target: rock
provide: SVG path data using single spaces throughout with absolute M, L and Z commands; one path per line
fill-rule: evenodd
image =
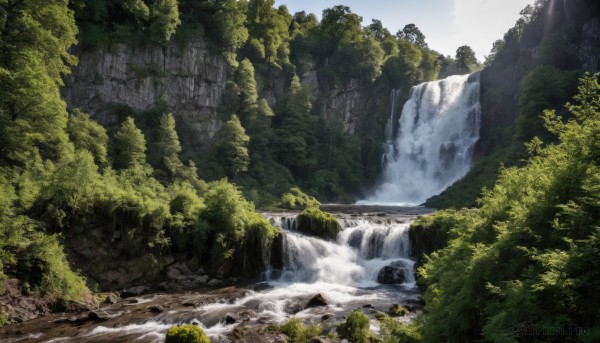
M 229 313 L 225 316 L 224 321 L 226 325 L 228 325 L 233 324 L 237 322 L 239 318 L 236 315 Z
M 254 291 L 258 292 L 266 290 L 272 289 L 275 287 L 273 286 L 267 282 L 262 282 L 257 284 L 253 286 Z
M 129 302 L 131 304 L 139 303 L 139 300 L 137 299 L 130 299 Z
M 103 302 L 105 304 L 113 304 L 117 303 L 120 299 L 120 298 L 119 294 L 115 293 L 108 293 L 106 296 L 106 297 Z
M 164 311 L 163 307 L 159 305 L 153 305 L 149 307 L 150 312 L 156 313 L 160 313 Z
M 377 282 L 384 284 L 402 284 L 405 280 L 405 276 L 406 268 L 402 262 L 398 261 L 394 262 L 388 266 L 383 267 L 378 273 L 377 278 Z
M 150 288 L 146 286 L 136 286 L 138 287 L 134 287 L 128 288 L 126 289 L 121 292 L 121 297 L 124 298 L 130 297 L 139 296 L 146 293 L 150 290 Z
M 210 286 L 216 286 L 221 284 L 223 282 L 220 280 L 216 279 L 212 279 L 206 283 Z
M 323 306 L 327 306 L 328 304 L 327 300 L 320 294 L 316 294 L 318 295 L 313 296 L 308 302 L 305 307 L 308 308 L 319 307 Z
M 373 308 L 375 307 L 371 304 L 366 304 L 361 307 L 365 308 Z
M 321 317 L 321 321 L 326 321 L 334 317 L 333 314 L 326 314 Z
M 184 302 L 182 305 L 182 306 L 187 307 L 196 307 L 196 304 L 192 302 Z
M 120 315 L 120 313 L 118 314 L 109 314 L 108 312 L 101 310 L 98 310 L 94 311 L 90 311 L 87 316 L 89 319 L 94 320 L 100 320 L 104 321 L 112 319 Z
M 70 300 L 58 299 L 57 301 L 50 305 L 51 309 L 56 312 L 76 313 L 89 311 L 91 309 L 87 305 L 76 302 Z

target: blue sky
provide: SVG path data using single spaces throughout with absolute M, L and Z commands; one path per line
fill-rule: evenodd
M 368 25 L 373 18 L 378 19 L 393 33 L 403 28 L 405 24 L 413 23 L 417 25 L 424 34 L 429 47 L 446 55 L 454 56 L 456 50 L 459 46 L 467 44 L 472 47 L 480 61 L 488 54 L 494 41 L 503 37 L 503 35 L 516 21 L 520 17 L 519 13 L 526 5 L 534 2 L 534 0 L 344 0 L 276 0 L 276 6 L 285 4 L 291 13 L 303 10 L 310 13 L 315 13 L 320 19 L 323 9 L 342 4 L 350 7 L 353 12 L 363 17 L 363 26 Z

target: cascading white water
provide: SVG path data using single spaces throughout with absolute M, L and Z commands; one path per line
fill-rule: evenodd
M 431 196 L 439 193 L 467 173 L 471 165 L 473 149 L 479 137 L 481 110 L 479 100 L 480 88 L 479 73 L 469 75 L 452 76 L 442 80 L 423 83 L 412 88 L 410 98 L 404 105 L 398 123 L 398 130 L 395 141 L 388 131 L 390 125 L 386 126 L 386 141 L 383 158 L 385 163 L 383 175 L 384 182 L 378 187 L 373 196 L 358 204 L 376 203 L 381 204 L 420 204 Z M 390 118 L 393 123 L 396 92 L 391 92 L 394 99 L 391 103 Z
M 381 220 L 375 221 L 362 219 L 352 220 L 342 220 L 342 224 L 345 228 L 338 236 L 335 243 L 289 231 L 294 229 L 293 217 L 278 217 L 270 220 L 273 224 L 286 230 L 284 241 L 284 270 L 279 281 L 284 282 L 305 282 L 314 283 L 318 282 L 357 287 L 370 287 L 378 285 L 381 277 L 380 273 L 384 267 L 399 269 L 401 283 L 411 287 L 414 283 L 414 261 L 410 260 L 410 242 L 408 236 L 409 223 L 398 223 L 392 220 Z

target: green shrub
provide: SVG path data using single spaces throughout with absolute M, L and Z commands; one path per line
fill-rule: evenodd
M 420 342 L 422 341 L 422 337 L 418 330 L 419 328 L 417 322 L 413 322 L 409 324 L 401 323 L 394 319 L 384 315 L 383 318 L 379 319 L 380 323 L 380 332 L 383 338 L 385 343 L 405 343 Z
M 165 343 L 210 343 L 209 339 L 201 328 L 195 325 L 188 324 L 190 325 L 184 325 L 172 327 L 168 330 L 166 336 Z
M 310 196 L 303 192 L 297 187 L 294 187 L 289 190 L 290 191 L 282 196 L 280 201 L 279 206 L 280 207 L 288 209 L 304 209 L 310 207 L 317 207 L 321 205 L 314 197 Z
M 388 313 L 392 316 L 403 316 L 407 314 L 408 312 L 408 310 L 404 307 L 397 304 L 395 304 L 389 307 Z
M 344 323 L 340 324 L 337 329 L 338 335 L 342 338 L 348 339 L 350 342 L 357 343 L 365 343 L 369 342 L 370 333 L 369 329 L 370 323 L 368 316 L 360 311 L 356 310 L 349 315 Z
M 342 229 L 341 225 L 331 213 L 321 211 L 319 208 L 314 207 L 310 207 L 305 209 L 302 213 L 297 216 L 296 220 L 297 226 L 297 230 L 309 234 L 328 239 L 336 239 L 337 235 Z
M 303 343 L 307 342 L 314 337 L 318 336 L 321 332 L 321 328 L 319 325 L 311 323 L 305 326 L 299 318 L 294 317 L 287 322 L 281 326 L 280 331 L 286 335 L 287 335 L 289 339 L 289 343 Z

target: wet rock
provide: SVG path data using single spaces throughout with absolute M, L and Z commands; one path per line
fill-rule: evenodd
M 333 314 L 326 314 L 321 317 L 321 321 L 326 321 L 334 317 Z
M 117 303 L 120 299 L 120 298 L 119 294 L 115 293 L 111 293 L 107 294 L 103 302 L 105 304 L 113 304 Z
M 89 311 L 91 309 L 87 305 L 76 302 L 69 300 L 59 299 L 50 305 L 51 309 L 56 312 L 76 313 Z
M 118 314 L 111 314 L 105 311 L 101 310 L 98 310 L 94 311 L 90 311 L 87 315 L 87 317 L 91 320 L 99 320 L 104 321 L 112 319 L 120 315 Z
M 384 284 L 400 284 L 404 282 L 405 278 L 406 268 L 402 262 L 398 261 L 394 262 L 388 266 L 383 267 L 378 273 L 377 278 L 377 282 Z
M 128 288 L 126 289 L 121 292 L 121 297 L 124 298 L 130 297 L 139 296 L 146 293 L 150 290 L 150 288 L 146 286 L 136 286 L 138 287 L 134 287 Z
M 164 311 L 163 307 L 160 305 L 153 305 L 149 307 L 150 312 L 156 313 L 160 313 Z
M 139 299 L 130 299 L 129 302 L 130 304 L 134 304 L 139 303 Z
M 262 282 L 257 284 L 253 286 L 254 291 L 258 292 L 266 290 L 272 289 L 275 287 L 267 282 Z
M 237 322 L 239 318 L 234 314 L 229 313 L 225 316 L 224 321 L 226 325 L 230 325 L 235 323 Z
M 305 307 L 308 308 L 319 307 L 323 306 L 327 306 L 328 304 L 327 300 L 320 294 L 316 294 L 318 295 L 313 296 L 308 302 Z
M 371 308 L 375 307 L 371 304 L 366 304 L 361 307 L 365 308 Z

